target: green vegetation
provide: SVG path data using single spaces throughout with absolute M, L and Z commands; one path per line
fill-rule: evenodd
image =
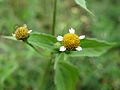
M 54 25 L 52 25 L 53 21 L 53 17 L 54 5 L 54 0 L 0 0 L 0 90 L 119 90 L 120 88 L 120 37 L 119 33 L 120 23 L 120 9 L 119 0 L 86 0 L 87 3 L 85 4 L 84 0 L 57 0 L 57 12 L 56 21 Z M 68 33 L 68 29 L 72 27 L 75 28 L 77 35 L 86 35 L 87 38 L 81 40 L 81 47 L 83 47 L 83 51 L 68 51 L 61 53 L 58 49 L 59 44 L 56 38 L 59 35 L 63 36 L 64 34 Z M 15 26 L 21 26 L 24 24 L 28 24 L 28 29 L 32 29 L 33 31 L 27 41 L 22 42 L 10 36 L 15 32 Z M 53 36 L 49 34 L 56 34 Z M 90 39 L 92 38 L 98 38 L 96 39 Z M 52 30 L 55 29 L 55 32 Z

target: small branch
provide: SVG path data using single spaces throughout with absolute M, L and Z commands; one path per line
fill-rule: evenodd
M 39 53 L 38 49 L 35 47 L 30 43 L 26 40 L 23 40 L 23 42 L 24 42 L 34 49 L 37 53 Z
M 53 18 L 52 31 L 52 35 L 55 35 L 55 31 L 56 23 L 56 19 L 57 7 L 57 0 L 54 0 L 54 7 L 53 14 Z

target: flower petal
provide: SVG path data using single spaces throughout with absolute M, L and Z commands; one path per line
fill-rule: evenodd
M 25 24 L 22 26 L 25 28 L 27 28 L 27 25 Z
M 57 39 L 58 41 L 62 41 L 63 39 L 63 37 L 62 36 L 58 36 Z
M 61 46 L 59 51 L 65 51 L 67 49 L 63 46 Z
M 70 33 L 74 34 L 75 32 L 75 31 L 72 27 L 70 30 L 69 28 L 69 33 Z
M 32 31 L 33 30 L 29 30 L 28 33 L 31 33 Z
M 75 49 L 78 51 L 82 51 L 82 47 L 79 46 Z
M 85 35 L 81 35 L 80 37 L 79 35 L 79 39 L 84 39 L 85 37 Z
M 17 34 L 12 34 L 13 37 L 17 36 L 15 35 Z

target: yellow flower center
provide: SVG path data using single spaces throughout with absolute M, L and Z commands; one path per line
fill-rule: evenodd
M 29 36 L 28 29 L 29 28 L 23 27 L 18 27 L 16 30 L 15 35 L 18 40 L 22 40 L 27 38 Z
M 69 50 L 76 50 L 74 49 L 80 45 L 80 40 L 78 35 L 70 33 L 66 34 L 65 34 L 62 41 L 63 45 Z

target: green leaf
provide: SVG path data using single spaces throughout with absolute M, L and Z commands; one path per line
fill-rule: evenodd
M 81 41 L 81 45 L 80 46 L 84 49 L 81 51 L 72 51 L 70 52 L 70 56 L 83 56 L 96 57 L 101 55 L 107 51 L 111 46 L 112 48 L 112 44 L 108 43 L 109 42 L 102 41 L 95 39 L 91 39 L 87 38 L 82 40 Z
M 75 0 L 75 2 L 88 12 L 93 16 L 95 16 L 88 8 L 87 10 L 86 1 L 84 0 Z
M 112 44 L 104 41 L 90 38 L 86 38 L 82 40 L 81 41 L 81 47 L 86 48 L 94 48 L 105 47 L 112 46 Z
M 104 48 L 83 48 L 83 50 L 81 51 L 72 51 L 70 52 L 70 56 L 74 57 L 83 56 L 96 57 L 97 57 L 101 55 L 106 52 L 109 48 L 110 47 L 106 47 Z
M 2 38 L 4 38 L 12 40 L 17 40 L 15 37 L 11 36 L 2 36 Z
M 40 33 L 31 33 L 29 39 L 28 37 L 28 42 L 32 44 L 33 45 L 37 46 L 41 48 L 48 49 L 54 49 L 54 45 L 57 41 L 56 37 L 46 34 Z
M 78 69 L 75 69 L 77 68 L 72 65 L 64 62 L 59 62 L 55 71 L 55 82 L 57 90 L 77 90 L 75 89 L 77 81 L 79 74 Z
M 63 62 L 67 61 L 67 53 L 66 55 L 63 51 L 62 53 L 56 55 L 54 67 L 55 70 L 56 68 L 58 63 L 62 61 L 65 61 Z
M 54 49 L 54 45 L 57 41 L 56 37 L 46 34 L 42 33 L 31 33 L 29 39 L 28 37 L 28 42 L 35 46 L 37 46 L 41 48 L 48 49 Z M 14 40 L 18 40 L 14 37 L 12 36 L 3 36 L 3 38 Z

